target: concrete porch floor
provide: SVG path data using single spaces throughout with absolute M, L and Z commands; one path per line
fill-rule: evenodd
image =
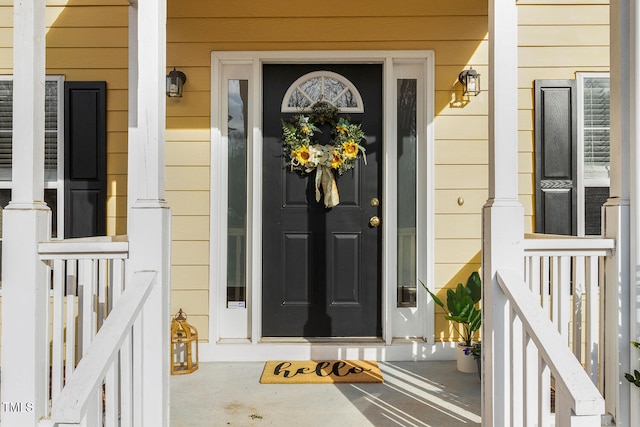
M 378 362 L 385 380 L 384 384 L 313 384 L 293 385 L 259 384 L 264 362 L 204 363 L 193 374 L 171 377 L 171 427 L 248 426 L 416 426 L 422 427 L 473 426 L 480 425 L 480 381 L 477 374 L 458 373 L 454 361 L 431 361 L 427 362 Z

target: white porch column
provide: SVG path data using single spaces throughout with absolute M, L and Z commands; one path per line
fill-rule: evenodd
M 632 237 L 630 241 L 624 243 L 629 245 L 630 255 L 630 265 L 626 266 L 630 276 L 629 301 L 629 337 L 635 341 L 640 341 L 640 85 L 638 81 L 640 77 L 640 6 L 636 0 L 631 5 L 631 35 L 629 39 L 631 44 L 631 78 L 627 80 L 631 83 L 631 128 L 630 149 L 631 153 L 629 157 L 630 165 L 630 211 L 629 215 L 630 225 L 630 233 L 626 233 L 626 238 Z M 640 402 L 640 389 L 627 383 L 627 388 L 630 392 L 628 400 L 629 404 L 629 425 L 640 425 L 640 406 L 631 402 Z M 630 354 L 630 365 L 628 372 L 632 373 L 635 369 L 640 369 L 640 354 L 637 349 L 628 345 L 627 350 Z M 627 396 L 620 400 L 627 402 Z M 625 176 L 623 171 L 621 176 Z M 621 411 L 625 409 L 621 407 Z
M 137 67 L 137 80 L 134 76 L 130 89 L 130 105 L 137 106 L 137 115 L 131 114 L 129 157 L 129 187 L 130 207 L 128 217 L 128 232 L 130 244 L 129 277 L 136 271 L 147 270 L 157 271 L 157 283 L 142 314 L 142 393 L 140 418 L 144 427 L 169 426 L 169 322 L 171 213 L 164 199 L 166 102 L 165 89 L 166 61 L 166 0 L 138 0 L 131 5 L 130 25 L 137 26 L 137 36 L 130 32 L 130 43 L 137 45 L 137 56 L 129 67 Z
M 510 381 L 506 367 L 510 366 L 508 347 L 509 341 L 507 326 L 510 320 L 506 298 L 499 288 L 495 274 L 498 269 L 515 271 L 522 275 L 523 263 L 524 211 L 518 199 L 517 56 L 517 10 L 515 0 L 489 0 L 489 198 L 483 209 L 483 328 L 482 335 L 483 343 L 482 425 L 497 427 L 510 425 L 510 411 L 512 404 L 510 394 Z
M 624 372 L 632 372 L 629 355 L 632 350 L 629 342 L 633 336 L 629 332 L 636 329 L 632 323 L 630 307 L 636 305 L 634 294 L 630 287 L 630 277 L 636 277 L 637 273 L 633 271 L 638 263 L 632 260 L 630 243 L 637 240 L 637 220 L 631 221 L 631 197 L 632 174 L 638 175 L 634 165 L 632 170 L 633 153 L 632 148 L 638 141 L 637 135 L 638 89 L 631 81 L 636 73 L 638 56 L 638 45 L 636 41 L 638 22 L 629 0 L 611 0 L 610 5 L 610 41 L 611 93 L 610 112 L 611 116 L 610 151 L 610 197 L 603 208 L 604 236 L 616 239 L 616 253 L 606 263 L 606 286 L 604 290 L 605 311 L 604 316 L 604 363 L 606 411 L 614 417 L 617 425 L 638 425 L 630 420 L 630 385 L 624 378 Z M 638 199 L 634 194 L 635 205 Z
M 47 391 L 48 375 L 48 294 L 45 265 L 38 259 L 37 242 L 48 240 L 50 235 L 50 210 L 44 202 L 44 129 L 45 81 L 45 0 L 14 1 L 14 33 L 13 50 L 14 72 L 13 95 L 13 119 L 12 200 L 3 213 L 2 340 L 2 424 L 8 426 L 36 426 L 38 419 L 47 415 L 48 405 Z

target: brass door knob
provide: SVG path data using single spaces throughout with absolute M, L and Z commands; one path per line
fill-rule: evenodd
M 369 221 L 370 226 L 373 227 L 378 227 L 381 223 L 381 221 L 379 217 L 377 216 L 372 216 Z

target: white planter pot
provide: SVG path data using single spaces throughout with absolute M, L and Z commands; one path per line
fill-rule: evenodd
M 457 369 L 462 372 L 469 373 L 477 373 L 478 371 L 477 363 L 472 354 L 466 355 L 464 350 L 468 347 L 463 344 L 457 344 Z

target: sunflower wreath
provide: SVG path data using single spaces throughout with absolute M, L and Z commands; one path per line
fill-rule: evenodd
M 324 194 L 324 205 L 329 208 L 335 206 L 339 203 L 339 196 L 334 174 L 341 175 L 348 170 L 354 167 L 359 157 L 362 157 L 366 165 L 365 148 L 361 145 L 364 135 L 360 125 L 350 123 L 347 117 L 340 116 L 338 108 L 328 102 L 320 101 L 313 105 L 308 115 L 302 114 L 296 115 L 289 121 L 282 121 L 283 136 L 282 140 L 284 153 L 291 170 L 305 175 L 316 171 L 315 181 L 316 201 L 320 201 L 320 188 Z M 322 133 L 318 126 L 327 123 L 331 125 L 331 142 L 326 145 L 319 144 L 314 138 L 314 133 Z

